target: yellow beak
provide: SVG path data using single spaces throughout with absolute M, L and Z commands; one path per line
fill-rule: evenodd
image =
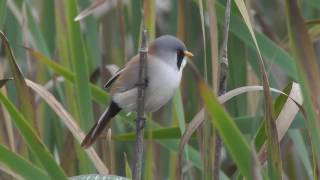
M 184 51 L 184 53 L 186 56 L 190 58 L 194 56 L 191 52 L 187 51 Z

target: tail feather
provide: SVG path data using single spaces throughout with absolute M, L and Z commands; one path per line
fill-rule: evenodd
M 84 139 L 81 144 L 82 147 L 87 148 L 92 145 L 99 136 L 101 134 L 108 123 L 121 109 L 117 104 L 112 101 L 108 109 L 103 113 L 99 119 L 91 129 Z

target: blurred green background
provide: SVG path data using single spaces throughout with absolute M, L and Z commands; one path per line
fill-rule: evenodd
M 220 0 L 63 0 L 0 0 L 0 28 L 7 37 L 15 58 L 6 57 L 5 45 L 1 45 L 0 79 L 15 77 L 14 81 L 9 81 L 1 88 L 0 125 L 0 179 L 37 179 L 50 178 L 57 179 L 84 174 L 108 173 L 130 178 L 130 170 L 134 157 L 135 114 L 122 113 L 113 119 L 109 131 L 93 146 L 98 156 L 89 155 L 79 146 L 79 142 L 108 105 L 108 92 L 103 89 L 103 85 L 111 76 L 113 70 L 124 65 L 130 58 L 139 52 L 143 22 L 149 31 L 149 42 L 161 35 L 168 34 L 176 36 L 181 39 L 195 56 L 191 59 L 215 94 L 217 90 L 219 67 L 219 52 L 222 40 L 225 7 L 226 1 Z M 319 84 L 320 34 L 320 4 L 317 0 L 294 1 L 268 0 L 244 1 L 265 65 L 271 87 L 282 90 L 289 95 L 293 90 L 292 81 L 301 83 L 303 96 L 305 100 L 305 116 L 292 106 L 285 110 L 284 105 L 289 99 L 285 95 L 273 94 L 275 120 L 283 110 L 288 113 L 284 121 L 289 129 L 281 139 L 280 148 L 282 167 L 281 176 L 290 179 L 317 179 L 319 168 L 320 137 L 319 124 Z M 143 171 L 143 179 L 176 179 L 177 156 L 180 139 L 188 124 L 204 106 L 198 89 L 199 83 L 194 77 L 191 67 L 187 66 L 184 71 L 182 83 L 179 91 L 167 105 L 148 117 L 145 135 L 145 151 Z M 232 1 L 228 49 L 229 69 L 227 91 L 243 86 L 261 85 L 261 75 L 256 47 L 245 22 L 239 10 L 241 6 Z M 263 126 L 265 112 L 262 92 L 252 92 L 234 97 L 224 105 L 239 133 L 239 139 L 245 139 L 246 146 L 259 152 L 261 146 L 270 136 L 266 136 Z M 182 172 L 185 179 L 212 179 L 213 136 L 212 115 L 205 115 L 206 122 L 196 130 L 185 149 L 182 165 Z M 235 156 L 242 156 L 231 146 L 222 149 L 220 172 L 221 179 L 242 179 L 243 172 Z M 46 93 L 42 99 L 40 93 L 24 88 L 23 82 L 16 80 L 19 75 L 9 59 L 15 60 L 25 77 L 52 93 L 56 99 L 62 106 L 56 110 L 43 100 L 54 102 Z M 260 170 L 263 179 L 272 179 L 272 160 L 268 159 L 268 166 L 261 165 Z M 71 132 L 67 122 L 75 122 L 83 132 L 78 131 Z M 57 111 L 71 113 L 72 119 L 57 115 Z M 226 134 L 223 139 L 234 133 L 232 129 L 221 130 Z M 74 20 L 80 13 L 87 15 L 80 21 Z M 100 156 L 100 161 L 95 161 L 92 157 Z M 289 8 L 296 3 L 299 9 Z

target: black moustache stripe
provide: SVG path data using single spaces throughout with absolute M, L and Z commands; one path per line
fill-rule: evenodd
M 180 71 L 180 69 L 181 65 L 184 58 L 184 53 L 177 53 L 177 66 Z

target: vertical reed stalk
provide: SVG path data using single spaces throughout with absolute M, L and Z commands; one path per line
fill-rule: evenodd
M 140 180 L 141 178 L 142 173 L 141 172 L 142 168 L 144 143 L 143 141 L 144 136 L 145 118 L 144 106 L 146 82 L 147 76 L 147 55 L 148 51 L 147 44 L 147 30 L 145 29 L 144 28 L 142 36 L 142 40 L 140 52 L 140 58 L 139 75 L 139 79 L 137 84 L 138 88 L 137 109 L 136 130 L 136 134 L 135 155 L 134 167 L 133 176 L 133 180 Z
M 220 52 L 220 56 L 219 60 L 220 66 L 218 90 L 218 94 L 219 96 L 225 93 L 226 91 L 227 86 L 228 70 L 229 69 L 228 64 L 228 37 L 230 20 L 230 16 L 231 0 L 227 0 L 227 3 L 225 11 L 224 27 L 223 36 L 223 42 L 222 47 Z M 220 135 L 215 130 L 214 141 L 215 144 L 214 149 L 215 147 L 214 165 L 213 180 L 218 180 L 219 178 L 220 160 L 222 143 Z

